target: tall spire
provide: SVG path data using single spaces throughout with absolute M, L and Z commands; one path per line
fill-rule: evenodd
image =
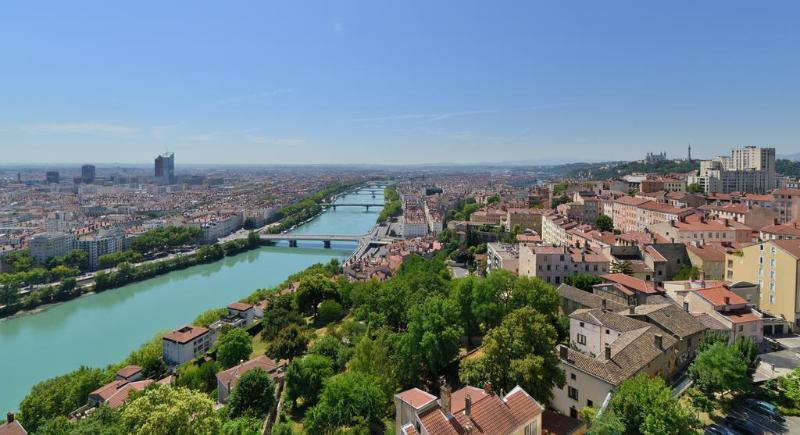
M 692 161 L 691 150 L 691 145 L 689 142 L 688 149 L 688 156 L 687 158 L 690 163 Z

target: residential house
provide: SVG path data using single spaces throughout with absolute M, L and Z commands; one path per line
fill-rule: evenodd
M 612 302 L 627 306 L 651 303 L 660 303 L 664 301 L 663 296 L 663 289 L 659 288 L 654 281 L 648 281 L 630 276 L 622 273 L 610 273 L 599 276 L 603 279 L 603 283 L 597 284 L 592 287 L 592 292 L 597 295 Z
M 770 240 L 799 239 L 800 237 L 800 220 L 794 219 L 783 224 L 774 224 L 763 227 L 759 233 L 759 239 L 763 241 Z
M 271 377 L 277 385 L 281 383 L 285 374 L 286 362 L 282 360 L 277 362 L 264 355 L 255 358 L 223 371 L 216 373 L 218 400 L 219 403 L 226 403 L 229 396 L 239 379 L 247 372 L 254 369 L 261 369 Z
M 674 349 L 677 340 L 670 334 L 651 324 L 632 318 L 600 309 L 584 309 L 573 312 L 570 317 L 570 346 L 558 345 L 560 368 L 565 372 L 566 382 L 563 388 L 554 388 L 551 406 L 560 413 L 576 418 L 581 408 L 588 407 L 600 408 L 610 397 L 611 392 L 622 382 L 640 373 L 667 379 L 673 376 L 677 367 L 678 354 Z
M 9 411 L 7 415 L 6 421 L 2 424 L 0 424 L 0 435 L 27 435 L 28 432 L 16 418 L 14 413 Z
M 694 215 L 686 217 L 681 220 L 658 223 L 649 226 L 649 230 L 659 235 L 668 241 L 689 244 L 689 243 L 700 244 L 716 242 L 749 242 L 752 238 L 752 230 L 744 224 L 725 218 L 716 220 L 707 220 L 704 216 Z
M 782 189 L 776 189 L 772 192 L 773 198 L 774 196 L 773 207 L 776 212 L 778 223 L 785 223 L 796 219 L 800 219 L 800 189 L 780 188 Z
M 449 386 L 442 386 L 440 399 L 415 387 L 395 395 L 395 435 L 458 435 L 467 433 L 474 434 L 512 435 L 537 435 L 542 433 L 542 415 L 544 408 L 523 389 L 517 385 L 502 397 L 492 390 L 489 383 L 482 388 L 467 386 L 452 393 Z
M 763 315 L 749 306 L 748 301 L 724 286 L 718 286 L 710 288 L 700 289 L 688 292 L 683 302 L 684 308 L 694 315 L 701 314 L 707 315 L 724 325 L 732 341 L 741 336 L 752 339 L 756 343 L 761 343 L 763 339 Z
M 582 290 L 566 284 L 561 284 L 557 289 L 559 295 L 561 312 L 565 315 L 569 315 L 576 310 L 590 308 L 605 308 L 615 312 L 627 309 L 627 306 L 603 299 L 602 297 L 587 291 Z

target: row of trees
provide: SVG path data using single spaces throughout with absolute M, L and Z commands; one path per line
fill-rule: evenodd
M 326 201 L 330 198 L 344 192 L 353 187 L 353 184 L 335 182 L 330 185 L 322 189 L 311 196 L 281 208 L 275 214 L 270 217 L 269 222 L 280 222 L 280 224 L 270 227 L 269 231 L 272 233 L 279 233 L 312 218 L 317 215 L 323 210 L 320 204 Z
M 391 217 L 399 216 L 402 212 L 402 203 L 398 194 L 396 185 L 389 185 L 384 190 L 384 198 L 386 203 L 384 207 L 381 211 L 377 219 L 378 223 L 385 221 Z

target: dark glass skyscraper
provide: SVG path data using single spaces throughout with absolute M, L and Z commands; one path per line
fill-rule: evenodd
M 155 160 L 155 177 L 163 184 L 175 184 L 174 165 L 174 153 L 168 152 L 158 156 Z
M 95 180 L 96 170 L 94 165 L 86 164 L 81 167 L 81 179 L 83 183 L 93 183 Z

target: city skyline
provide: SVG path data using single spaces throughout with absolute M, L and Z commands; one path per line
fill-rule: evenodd
M 796 152 L 800 60 L 790 54 L 800 49 L 800 31 L 792 22 L 799 6 L 789 2 L 773 3 L 770 8 L 743 2 L 683 2 L 654 6 L 625 1 L 613 4 L 547 5 L 518 1 L 496 9 L 477 2 L 414 3 L 377 5 L 355 2 L 278 5 L 246 4 L 236 8 L 171 4 L 142 3 L 111 8 L 99 2 L 88 2 L 81 8 L 55 2 L 44 8 L 21 3 L 8 7 L 0 22 L 0 43 L 8 63 L 0 87 L 5 103 L 0 109 L 0 136 L 4 163 L 143 163 L 167 149 L 181 156 L 181 164 L 393 164 L 632 160 L 650 150 L 681 158 L 690 142 L 696 158 L 709 158 L 746 145 L 775 147 L 780 155 Z

